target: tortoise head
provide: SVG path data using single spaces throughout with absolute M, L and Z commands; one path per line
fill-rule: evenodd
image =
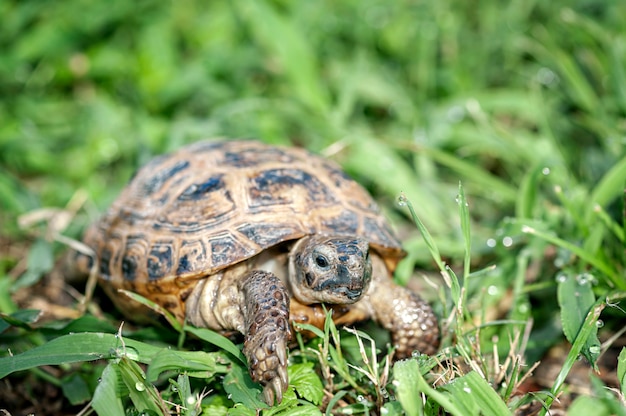
M 321 303 L 338 304 L 350 304 L 358 301 L 367 292 L 372 274 L 372 266 L 369 254 L 369 243 L 363 239 L 354 237 L 334 237 L 315 235 L 302 238 L 291 248 L 289 266 L 289 280 L 294 297 L 303 304 Z

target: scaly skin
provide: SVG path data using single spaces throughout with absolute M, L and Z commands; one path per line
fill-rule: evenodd
M 287 348 L 291 335 L 289 323 L 289 297 L 283 283 L 273 274 L 263 271 L 253 270 L 240 283 L 246 307 L 245 320 L 246 333 L 243 351 L 248 360 L 250 374 L 253 380 L 265 386 L 263 392 L 266 403 L 273 406 L 275 398 L 279 404 L 282 400 L 282 394 L 288 388 L 287 365 Z
M 236 331 L 244 335 L 244 354 L 248 361 L 250 374 L 253 380 L 264 386 L 263 394 L 266 402 L 271 405 L 282 400 L 282 396 L 288 387 L 287 366 L 287 349 L 291 336 L 289 321 L 290 298 L 283 282 L 271 272 L 247 269 L 251 265 L 243 263 L 210 278 L 200 280 L 186 302 L 188 322 L 196 326 L 209 328 L 220 331 Z

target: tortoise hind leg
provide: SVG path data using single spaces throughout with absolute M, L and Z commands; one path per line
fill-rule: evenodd
M 240 287 L 245 307 L 244 311 L 245 339 L 243 351 L 248 361 L 250 374 L 253 380 L 264 386 L 263 394 L 267 404 L 273 405 L 275 400 L 281 403 L 283 394 L 288 387 L 287 366 L 287 346 L 291 336 L 289 324 L 289 297 L 283 283 L 272 273 L 255 270 L 250 272 L 240 282 Z

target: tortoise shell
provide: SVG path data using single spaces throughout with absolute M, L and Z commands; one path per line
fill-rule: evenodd
M 359 236 L 368 240 L 370 246 L 384 258 L 389 270 L 393 271 L 405 253 L 368 192 L 344 173 L 335 163 L 300 148 L 282 148 L 254 141 L 200 141 L 184 147 L 173 153 L 156 158 L 140 169 L 103 217 L 86 231 L 83 241 L 95 251 L 101 281 L 113 288 L 126 288 L 150 298 L 157 293 L 174 295 L 170 302 L 184 301 L 185 293 L 195 281 L 250 258 L 274 246 L 313 234 Z

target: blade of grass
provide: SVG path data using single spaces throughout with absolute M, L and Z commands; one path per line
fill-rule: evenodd
M 131 302 L 136 302 L 144 305 L 158 314 L 163 316 L 172 327 L 179 333 L 183 332 L 183 328 L 180 322 L 176 319 L 172 313 L 168 311 L 160 305 L 134 292 L 122 289 L 118 289 L 118 293 L 124 296 L 128 297 Z
M 198 328 L 187 325 L 184 326 L 185 331 L 190 332 L 199 338 L 229 353 L 243 364 L 245 365 L 247 361 L 240 349 L 230 340 L 222 335 L 206 328 Z
M 459 181 L 459 191 L 457 201 L 459 208 L 459 214 L 461 221 L 461 227 L 463 235 L 465 247 L 464 260 L 464 269 L 463 278 L 466 279 L 470 276 L 471 256 L 471 234 L 470 225 L 469 204 L 467 201 L 462 183 Z
M 510 202 L 514 202 L 517 200 L 518 192 L 517 188 L 507 183 L 503 180 L 489 173 L 480 167 L 472 163 L 462 160 L 457 157 L 435 148 L 429 147 L 425 147 L 420 149 L 430 155 L 436 161 L 448 167 L 456 172 L 461 176 L 469 178 L 481 188 L 488 191 L 490 195 L 495 195 L 503 201 Z
M 321 87 L 320 82 L 319 66 L 315 54 L 311 48 L 313 45 L 304 38 L 302 30 L 291 20 L 277 12 L 271 4 L 264 2 L 243 2 L 237 1 L 235 4 L 260 42 L 276 57 L 290 82 L 294 95 L 315 112 L 321 115 L 328 115 L 329 103 L 329 98 L 326 94 L 327 90 Z
M 147 378 L 150 382 L 155 381 L 162 372 L 170 370 L 185 371 L 192 377 L 205 378 L 209 378 L 217 373 L 226 373 L 228 369 L 226 362 L 221 363 L 219 354 L 200 351 L 179 351 L 167 349 L 162 349 L 151 361 L 150 365 L 147 370 Z
M 598 184 L 594 188 L 591 195 L 589 204 L 587 204 L 587 213 L 586 218 L 589 222 L 594 213 L 596 204 L 605 208 L 609 202 L 619 197 L 626 187 L 626 157 L 624 157 L 607 172 L 604 175 Z
M 457 298 L 460 293 L 460 286 L 457 281 L 453 288 L 453 283 L 447 274 L 447 270 L 446 265 L 442 259 L 440 252 L 432 236 L 417 214 L 410 200 L 402 193 L 398 198 L 398 204 L 401 206 L 407 206 L 413 221 L 419 230 L 423 238 L 432 257 L 438 266 L 443 276 L 446 283 L 453 291 Z
M 521 227 L 522 232 L 536 236 L 545 240 L 553 244 L 570 251 L 581 259 L 594 267 L 603 273 L 610 281 L 614 287 L 621 289 L 626 289 L 626 281 L 610 266 L 592 254 L 573 244 L 558 237 L 537 229 L 522 222 Z

